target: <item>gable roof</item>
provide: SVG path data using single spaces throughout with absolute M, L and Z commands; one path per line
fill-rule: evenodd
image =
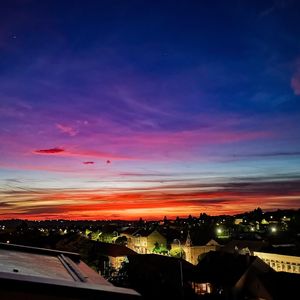
M 259 275 L 259 277 L 265 288 L 273 299 L 282 300 L 288 299 L 290 294 L 290 296 L 299 294 L 300 278 L 300 274 L 289 273 L 285 272 L 269 272 L 267 273 L 263 273 Z
M 163 236 L 160 232 L 155 229 L 148 230 L 146 229 L 141 229 L 137 231 L 133 234 L 136 237 L 140 236 L 143 237 L 147 237 L 153 233 L 156 232 L 161 235 Z
M 233 240 L 229 242 L 222 248 L 222 251 L 230 253 L 235 253 L 242 250 L 243 249 L 248 248 L 252 253 L 255 251 L 259 251 L 269 245 L 269 243 L 265 241 L 261 241 L 245 240 Z
M 128 257 L 131 266 L 140 270 L 143 272 L 147 272 L 147 270 L 154 272 L 154 270 L 158 272 L 159 270 L 170 274 L 174 273 L 178 273 L 179 267 L 179 263 L 181 263 L 183 274 L 186 278 L 190 278 L 194 271 L 195 266 L 185 260 L 172 257 L 154 254 L 136 254 L 138 255 Z
M 115 244 L 101 242 L 97 242 L 97 247 L 100 254 L 107 256 L 119 257 L 122 256 L 134 255 L 138 254 L 136 252 L 126 247 L 126 246 Z
M 123 235 L 121 234 L 128 235 L 134 235 L 134 232 L 135 234 L 138 230 L 138 228 L 131 227 L 127 227 L 119 234 Z
M 196 267 L 196 280 L 200 282 L 201 281 L 213 283 L 219 285 L 234 286 L 251 265 L 257 258 L 252 256 L 227 253 L 226 252 L 210 251 L 204 257 L 198 264 Z

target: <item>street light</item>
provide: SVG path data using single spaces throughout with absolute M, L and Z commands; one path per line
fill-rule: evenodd
M 217 230 L 217 234 L 222 234 L 222 229 L 221 228 L 217 228 L 216 232 Z
M 173 242 L 177 242 L 179 246 L 180 250 L 179 269 L 180 267 L 180 278 L 181 290 L 182 298 L 184 298 L 183 283 L 183 277 L 182 262 L 182 250 L 183 252 L 182 248 L 181 243 L 179 239 L 174 239 Z

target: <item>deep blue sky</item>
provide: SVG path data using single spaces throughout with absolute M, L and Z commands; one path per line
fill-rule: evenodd
M 3 216 L 55 217 L 67 213 L 73 218 L 96 217 L 126 217 L 198 213 L 204 211 L 234 212 L 260 206 L 267 209 L 300 206 L 300 171 L 300 1 L 124 1 L 40 1 L 21 0 L 0 2 L 0 206 Z M 238 184 L 247 181 L 252 190 Z M 122 214 L 117 210 L 121 202 L 124 209 Z

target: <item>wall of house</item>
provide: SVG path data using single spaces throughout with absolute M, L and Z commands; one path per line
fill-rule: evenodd
M 155 243 L 158 243 L 166 247 L 166 238 L 156 231 L 154 231 L 148 236 L 142 236 L 136 235 L 137 236 L 128 235 L 123 235 L 127 237 L 128 242 L 127 243 L 127 247 L 137 252 L 138 253 L 143 254 L 152 253 L 153 248 L 155 247 Z
M 112 257 L 110 255 L 109 260 L 110 266 L 116 269 L 116 270 L 120 268 L 122 264 L 126 259 L 126 256 Z
M 300 257 L 283 255 L 271 253 L 259 252 L 253 252 L 254 256 L 257 256 L 276 271 L 280 272 L 280 271 L 300 274 Z
M 182 247 L 185 253 L 185 259 L 189 262 L 195 265 L 198 264 L 198 259 L 199 255 L 210 252 L 210 251 L 214 251 L 218 250 L 218 246 L 214 245 L 206 245 L 202 246 L 184 246 Z
M 147 253 L 152 253 L 153 248 L 154 248 L 156 243 L 158 243 L 160 245 L 164 245 L 162 246 L 166 247 L 166 238 L 159 233 L 160 232 L 154 231 L 147 237 L 147 246 L 146 244 Z

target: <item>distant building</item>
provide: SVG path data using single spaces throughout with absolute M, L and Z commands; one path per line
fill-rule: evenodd
M 87 299 L 133 299 L 139 297 L 138 293 L 130 289 L 115 287 L 81 261 L 79 255 L 74 253 L 15 245 L 0 243 L 0 299 L 10 300 L 23 299 L 41 300 L 45 299 L 49 300 L 64 299 L 72 300 Z
M 139 230 L 132 233 L 127 233 L 121 234 L 126 236 L 128 240 L 128 242 L 127 247 L 135 251 L 140 254 L 147 254 L 152 253 L 152 252 L 156 245 L 157 244 L 162 247 L 166 247 L 166 245 L 167 241 L 165 237 L 156 230 L 151 231 L 145 230 Z
M 276 271 L 281 272 L 281 271 L 285 272 L 292 273 L 300 274 L 300 257 L 296 256 L 285 255 L 273 253 L 258 252 L 254 252 L 254 255 L 260 258 L 261 259 Z
M 234 224 L 237 225 L 242 224 L 243 223 L 243 219 L 241 218 L 238 218 L 234 219 Z
M 255 255 L 254 254 L 255 251 L 260 251 L 264 248 L 268 247 L 269 243 L 265 241 L 247 240 L 231 240 L 231 241 L 227 243 L 223 248 L 222 246 L 222 251 L 230 253 Z
M 203 245 L 198 245 L 194 246 L 191 239 L 189 232 L 188 233 L 187 238 L 185 244 L 181 246 L 182 245 L 178 245 L 178 243 L 172 243 L 171 245 L 171 249 L 181 247 L 184 254 L 183 257 L 185 260 L 194 265 L 198 264 L 199 260 L 203 254 L 207 253 L 211 251 L 216 251 L 220 249 L 220 244 L 213 239 L 203 242 Z
M 265 241 L 258 241 L 236 240 L 232 240 L 222 248 L 222 251 L 232 253 L 248 255 L 257 256 L 272 268 L 276 271 L 280 272 L 284 272 L 295 273 L 300 274 L 300 257 L 295 255 L 289 255 L 282 253 L 278 252 L 284 250 L 287 251 L 291 249 L 288 249 L 295 245 L 276 245 L 271 245 Z M 277 251 L 278 253 L 274 253 Z

